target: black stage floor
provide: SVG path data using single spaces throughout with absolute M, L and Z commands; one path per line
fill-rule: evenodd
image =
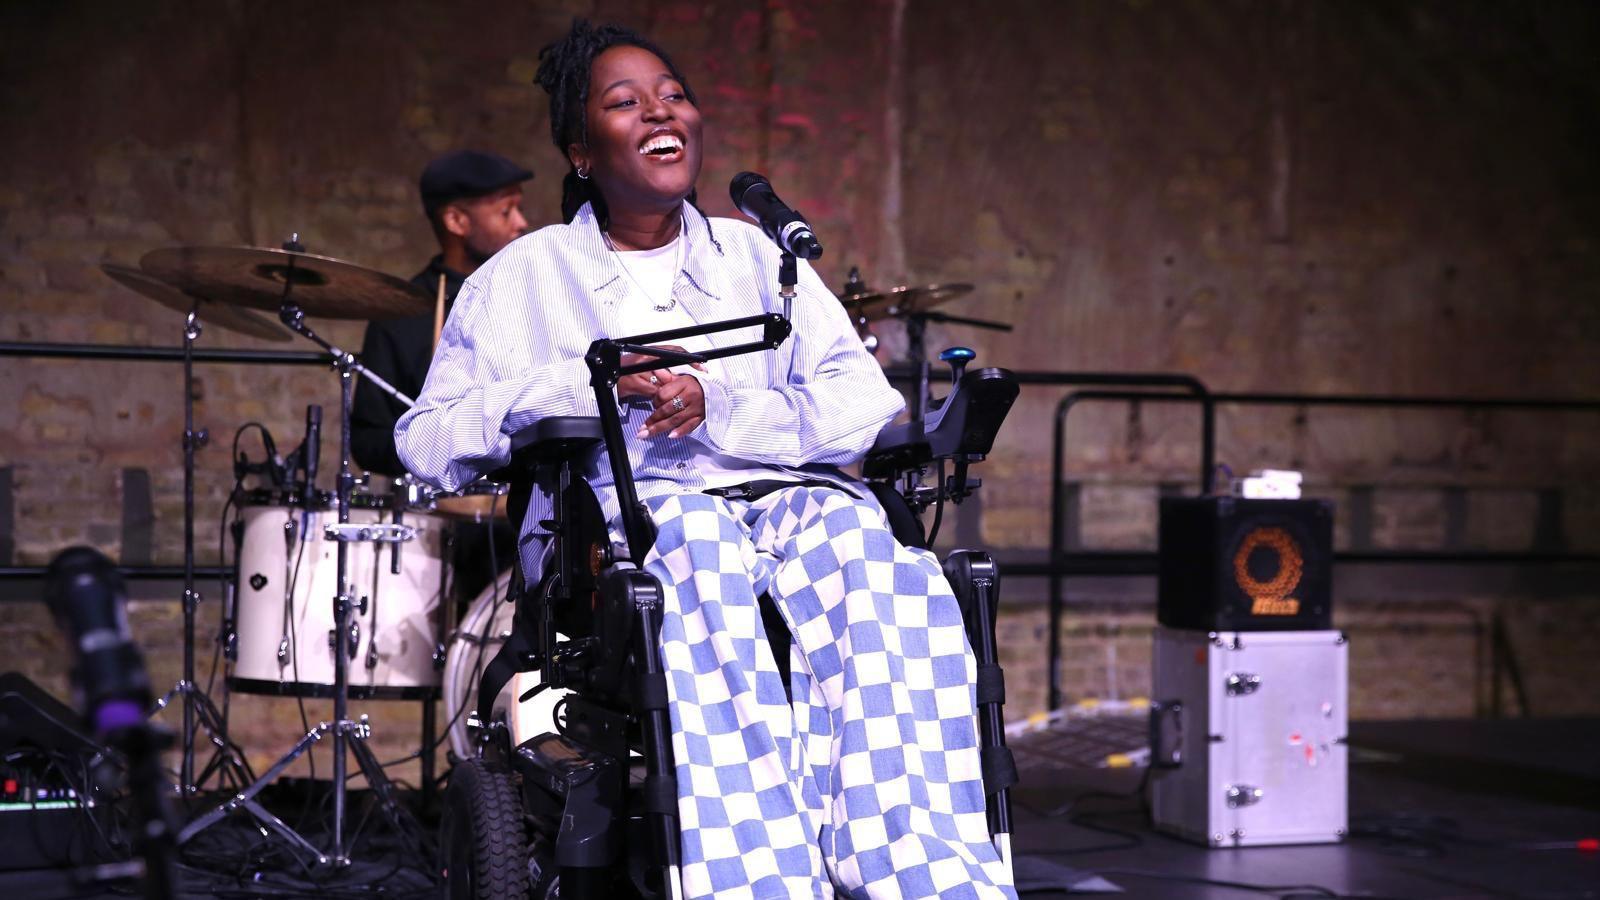
M 1222 900 L 1255 897 L 1491 898 L 1600 898 L 1600 854 L 1569 847 L 1576 839 L 1600 837 L 1600 720 L 1368 722 L 1351 726 L 1350 804 L 1352 835 L 1344 844 L 1209 850 L 1151 831 L 1133 793 L 1143 773 L 1138 769 L 1028 768 L 1016 807 L 1016 853 L 1099 874 L 1124 889 L 1123 897 Z M 1202 880 L 1256 885 L 1258 889 L 1205 884 Z M 1038 891 L 1024 896 L 1065 897 L 1065 891 Z M 1036 735 L 1015 740 L 1025 750 Z M 1564 843 L 1567 848 L 1530 849 Z
M 1015 842 L 1020 875 L 1055 865 L 1098 875 L 1122 889 L 1121 897 L 1223 900 L 1254 897 L 1452 898 L 1529 898 L 1535 900 L 1600 897 L 1600 854 L 1570 847 L 1577 839 L 1600 837 L 1600 720 L 1461 721 L 1357 723 L 1351 727 L 1351 838 L 1337 845 L 1208 850 L 1151 831 L 1135 794 L 1143 771 L 1071 766 L 1049 752 L 1067 745 L 1078 757 L 1095 749 L 1124 750 L 1137 729 L 1132 719 L 1104 718 L 1097 722 L 1072 722 L 1014 739 L 1026 782 L 1017 792 Z M 398 851 L 373 823 L 363 828 L 354 869 L 334 879 L 296 877 L 287 858 L 261 858 L 273 845 L 245 826 L 218 830 L 210 848 L 220 859 L 233 858 L 238 867 L 208 874 L 185 870 L 182 897 L 279 897 L 432 896 L 418 861 Z M 127 897 L 129 893 L 71 888 L 54 871 L 0 872 L 0 898 Z M 1065 890 L 1025 890 L 1023 897 L 1065 897 Z M 251 862 L 266 864 L 266 882 L 250 874 Z

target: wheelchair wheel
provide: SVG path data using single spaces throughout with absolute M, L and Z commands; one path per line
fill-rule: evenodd
M 453 900 L 526 900 L 529 895 L 529 851 L 520 795 L 511 773 L 478 758 L 463 759 L 452 769 L 445 793 L 440 845 L 441 865 L 447 881 L 447 896 Z

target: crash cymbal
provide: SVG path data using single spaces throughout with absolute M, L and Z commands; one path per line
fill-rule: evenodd
M 873 321 L 904 316 L 929 309 L 972 291 L 974 286 L 968 283 L 946 283 L 920 286 L 898 286 L 887 290 L 842 295 L 839 299 L 856 321 Z
M 218 303 L 277 311 L 283 299 L 285 282 L 292 281 L 291 299 L 311 318 L 367 320 L 398 318 L 428 313 L 433 303 L 426 292 L 402 279 L 335 258 L 269 248 L 180 246 L 152 251 L 144 256 L 140 266 L 147 273 L 182 290 Z
M 220 304 L 186 294 L 137 268 L 104 262 L 100 267 L 107 275 L 120 284 L 175 311 L 186 314 L 195 308 L 198 299 L 198 317 L 202 324 L 208 324 L 250 336 L 277 342 L 291 341 L 291 333 L 278 322 L 241 308 Z

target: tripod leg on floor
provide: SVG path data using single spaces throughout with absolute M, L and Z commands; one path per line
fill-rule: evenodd
M 177 844 L 181 846 L 200 832 L 225 818 L 235 810 L 243 808 L 288 839 L 295 845 L 314 854 L 319 865 L 327 862 L 327 857 L 294 832 L 285 824 L 259 806 L 253 798 L 335 726 L 325 722 L 313 728 L 258 779 L 227 801 L 192 821 L 181 830 L 177 837 Z
M 370 730 L 364 718 L 360 721 L 345 721 L 338 725 L 346 734 L 348 747 L 377 799 L 380 809 L 389 823 L 411 846 L 421 859 L 434 859 L 434 850 L 416 819 L 399 803 L 394 786 L 366 743 Z

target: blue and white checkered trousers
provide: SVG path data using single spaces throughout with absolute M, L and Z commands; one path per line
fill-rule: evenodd
M 746 898 L 951 898 L 1015 898 L 1010 872 L 988 839 L 975 719 L 974 664 L 956 600 L 933 555 L 898 545 L 875 504 L 835 489 L 797 486 L 770 494 L 753 503 L 700 494 L 669 495 L 648 501 L 660 533 L 645 566 L 664 586 L 663 655 L 667 671 L 682 838 L 682 884 L 689 897 Z M 791 651 L 791 706 L 763 630 L 756 597 L 768 592 L 794 635 Z

